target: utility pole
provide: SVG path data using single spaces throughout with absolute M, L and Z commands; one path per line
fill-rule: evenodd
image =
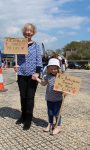
M 42 44 L 43 56 L 45 55 L 45 47 L 43 43 Z

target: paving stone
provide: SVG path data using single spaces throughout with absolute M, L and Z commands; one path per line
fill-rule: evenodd
M 5 78 L 5 82 L 8 82 L 5 88 L 9 89 L 6 92 L 0 93 L 0 150 L 52 150 L 90 150 L 90 94 L 86 92 L 86 93 L 81 90 L 76 96 L 68 95 L 65 99 L 64 104 L 62 108 L 62 120 L 61 131 L 58 135 L 52 136 L 48 133 L 43 132 L 43 128 L 47 127 L 48 122 L 47 117 L 48 119 L 47 113 L 45 97 L 44 98 L 45 92 L 45 88 L 47 87 L 42 87 L 39 83 L 38 88 L 35 96 L 35 100 L 34 115 L 31 128 L 27 131 L 23 131 L 22 126 L 23 128 L 22 124 L 20 125 L 16 125 L 15 123 L 16 121 L 19 117 L 21 113 L 20 110 L 20 98 L 17 83 L 14 78 L 15 74 L 12 69 L 8 74 L 5 71 L 4 75 Z M 86 75 L 90 80 L 90 71 L 85 71 Z M 84 70 L 78 70 L 79 74 L 84 72 L 82 71 Z M 83 81 L 87 82 L 87 79 L 82 78 Z M 77 69 L 73 72 L 77 74 Z M 10 82 L 13 81 L 12 83 Z

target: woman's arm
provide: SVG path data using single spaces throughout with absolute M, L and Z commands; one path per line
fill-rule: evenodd
M 40 46 L 36 43 L 35 42 L 36 46 L 36 61 L 37 59 L 36 64 L 36 70 L 37 74 L 39 70 L 39 74 L 42 67 L 42 59 Z

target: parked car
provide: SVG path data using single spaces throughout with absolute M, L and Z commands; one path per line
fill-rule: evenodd
M 84 69 L 89 70 L 90 68 L 90 63 L 84 65 Z
M 68 62 L 68 68 L 73 69 L 81 69 L 83 67 L 81 65 L 76 62 Z

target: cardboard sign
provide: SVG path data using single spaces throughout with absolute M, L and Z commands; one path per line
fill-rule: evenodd
M 79 92 L 80 86 L 80 82 L 81 82 L 79 78 L 77 77 L 72 76 L 62 73 L 58 73 L 56 77 L 56 78 L 54 86 L 54 90 L 57 91 L 62 91 L 66 93 L 75 95 Z
M 28 39 L 26 38 L 5 38 L 4 41 L 4 53 L 7 54 L 28 54 Z

